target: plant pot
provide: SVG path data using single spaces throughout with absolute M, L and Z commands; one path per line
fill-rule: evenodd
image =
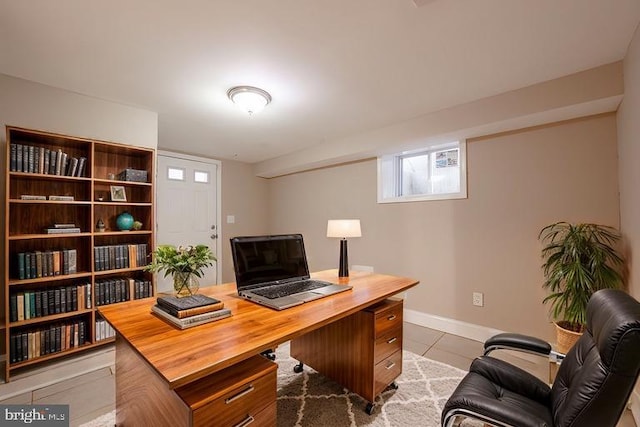
M 196 294 L 199 288 L 199 283 L 197 278 L 195 274 L 189 273 L 175 273 L 173 276 L 173 282 L 175 294 L 178 298 L 190 296 Z
M 557 346 L 556 350 L 563 354 L 567 354 L 570 349 L 574 346 L 583 333 L 584 332 L 575 332 L 562 326 L 567 324 L 567 322 L 561 321 L 554 323 L 556 327 Z

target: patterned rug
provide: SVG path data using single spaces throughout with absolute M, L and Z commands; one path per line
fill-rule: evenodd
M 373 414 L 369 416 L 365 411 L 367 402 L 356 394 L 350 392 L 306 366 L 302 374 L 293 373 L 293 368 L 297 361 L 289 357 L 288 347 L 282 347 L 277 349 L 278 375 L 278 427 L 323 427 L 386 426 L 419 427 L 439 426 L 442 409 L 446 401 L 466 372 L 442 363 L 428 359 L 407 351 L 403 351 L 403 373 L 396 381 L 398 390 L 388 389 L 378 396 Z
M 353 427 L 357 426 L 404 427 L 440 427 L 440 415 L 444 404 L 466 372 L 442 363 L 405 351 L 403 355 L 403 374 L 395 381 L 399 386 L 397 390 L 390 389 L 383 392 L 376 400 L 377 405 L 372 415 L 365 413 L 367 402 L 357 395 L 350 392 L 306 366 L 303 373 L 298 374 L 293 372 L 293 368 L 298 362 L 289 356 L 289 346 L 285 345 L 277 348 L 278 378 L 277 427 Z M 80 427 L 101 427 L 114 426 L 116 413 L 112 412 Z

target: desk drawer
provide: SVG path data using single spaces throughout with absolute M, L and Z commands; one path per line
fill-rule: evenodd
M 397 327 L 390 332 L 376 340 L 374 351 L 374 364 L 377 364 L 388 357 L 392 354 L 402 349 L 402 343 L 403 333 L 401 327 Z
M 233 425 L 233 427 L 274 427 L 276 424 L 277 404 L 274 402 L 259 412 L 254 415 L 248 414 L 239 422 Z
M 215 426 L 272 425 L 263 423 L 266 413 L 259 416 L 257 415 L 271 404 L 275 405 L 276 397 L 276 371 L 274 370 L 252 381 L 239 382 L 238 386 L 193 412 L 193 426 Z M 262 419 L 261 423 L 255 422 Z M 250 422 L 251 418 L 255 421 Z
M 378 311 L 376 309 L 375 318 L 375 338 L 377 339 L 388 334 L 388 333 L 394 329 L 402 327 L 403 317 L 403 301 L 386 300 L 383 307 Z
M 374 395 L 378 395 L 402 373 L 402 350 L 396 352 L 376 365 L 374 375 Z

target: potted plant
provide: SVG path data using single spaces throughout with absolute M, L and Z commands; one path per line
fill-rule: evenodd
M 621 236 L 615 228 L 596 224 L 584 223 L 573 224 L 565 222 L 559 222 L 543 227 L 538 238 L 543 244 L 542 255 L 544 262 L 542 266 L 545 279 L 543 287 L 551 293 L 543 299 L 543 303 L 549 303 L 551 316 L 556 320 L 558 351 L 566 353 L 583 332 L 586 320 L 586 308 L 591 295 L 598 290 L 606 288 L 620 288 L 623 282 L 621 270 L 624 260 L 615 247 Z
M 159 245 L 153 253 L 153 261 L 144 269 L 154 272 L 159 272 L 164 271 L 164 278 L 172 274 L 174 285 L 174 289 L 178 297 L 188 296 L 196 293 L 199 287 L 198 278 L 202 278 L 202 270 L 206 267 L 213 266 L 216 259 L 209 247 L 205 245 L 185 246 Z

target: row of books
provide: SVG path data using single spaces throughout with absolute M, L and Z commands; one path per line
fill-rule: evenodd
M 88 342 L 88 323 L 84 320 L 77 320 L 73 321 L 52 324 L 45 327 L 10 334 L 10 363 L 17 363 L 23 361 L 29 360 L 49 354 L 65 351 L 69 349 L 81 346 Z
M 85 284 L 64 286 L 53 288 L 20 292 L 10 294 L 10 321 L 15 322 L 52 315 L 71 312 L 81 310 L 92 307 L 91 288 L 91 284 L 87 283 Z
M 27 145 L 12 143 L 10 146 L 10 171 L 21 172 L 78 177 L 84 177 L 87 161 L 87 157 L 72 157 L 61 149 L 53 150 L 40 146 Z
M 115 331 L 111 325 L 107 321 L 103 319 L 97 319 L 95 325 L 95 341 L 100 341 L 108 339 L 115 337 Z
M 141 267 L 147 265 L 147 244 L 124 244 L 120 245 L 94 246 L 94 265 L 95 271 L 103 271 L 126 268 L 132 268 Z
M 180 298 L 167 295 L 158 297 L 155 304 L 151 310 L 159 317 L 180 329 L 185 329 L 225 318 L 231 316 L 231 311 L 224 307 L 223 302 L 214 298 L 198 294 Z
M 17 270 L 16 275 L 20 280 L 71 274 L 77 273 L 77 249 L 63 249 L 61 250 L 22 252 L 16 254 L 17 260 Z
M 136 299 L 144 298 L 152 296 L 153 292 L 153 287 L 151 281 L 147 280 L 138 280 L 131 278 L 111 278 L 103 280 L 96 281 L 95 296 L 95 302 L 96 306 L 106 305 L 130 300 L 132 296 Z

